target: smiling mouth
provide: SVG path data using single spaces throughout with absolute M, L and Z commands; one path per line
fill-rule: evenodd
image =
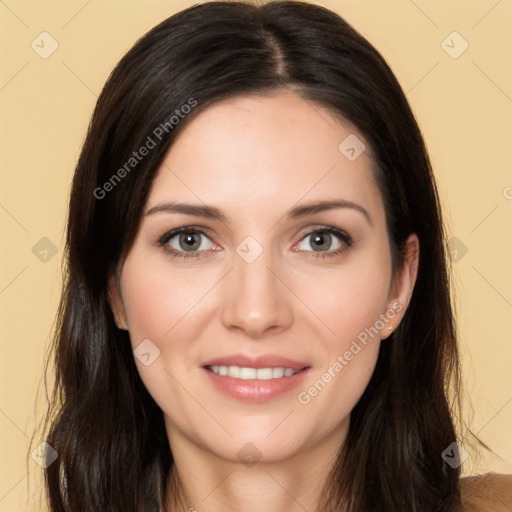
M 229 377 L 244 380 L 269 380 L 280 379 L 284 377 L 289 377 L 305 370 L 310 367 L 306 367 L 299 369 L 295 369 L 287 367 L 274 367 L 258 368 L 234 366 L 212 365 L 208 365 L 204 367 L 216 375 Z

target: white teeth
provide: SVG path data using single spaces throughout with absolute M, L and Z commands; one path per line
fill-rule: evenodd
M 241 367 L 233 366 L 229 366 L 227 369 L 227 376 L 235 378 L 239 378 L 240 368 Z
M 269 380 L 273 378 L 273 369 L 271 368 L 259 368 L 261 369 L 257 369 L 256 374 L 257 379 L 262 380 Z
M 275 378 L 282 378 L 285 374 L 285 369 L 283 368 L 273 368 L 272 373 L 272 377 Z
M 238 373 L 237 377 L 244 380 L 249 379 L 255 379 L 257 374 L 257 370 L 253 368 L 247 368 L 243 367 L 241 368 L 233 367 L 229 367 L 231 368 L 227 371 L 229 376 L 233 376 L 230 371 L 232 368 L 236 368 L 237 371 L 238 369 Z
M 274 368 L 261 368 L 257 369 L 248 367 L 226 366 L 213 365 L 209 367 L 213 373 L 222 376 L 227 376 L 244 380 L 252 379 L 263 380 L 268 380 L 285 377 L 288 377 L 299 371 L 291 368 L 278 367 Z

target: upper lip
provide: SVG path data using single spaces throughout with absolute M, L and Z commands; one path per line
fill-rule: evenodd
M 253 368 L 274 368 L 278 367 L 289 368 L 296 370 L 300 370 L 310 366 L 306 363 L 271 354 L 264 354 L 255 356 L 251 356 L 240 354 L 230 354 L 232 355 L 221 356 L 207 361 L 202 364 L 203 367 L 212 366 L 233 366 Z

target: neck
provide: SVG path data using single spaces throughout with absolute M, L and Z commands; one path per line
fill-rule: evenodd
M 311 512 L 318 511 L 318 506 L 328 475 L 335 461 L 339 448 L 346 436 L 346 427 L 321 441 L 284 460 L 276 461 L 264 456 L 259 460 L 248 458 L 246 462 L 222 458 L 198 445 L 174 430 L 170 438 L 174 461 L 173 469 L 169 478 L 175 485 L 169 485 L 165 512 L 223 512 L 227 510 L 234 512 L 283 512 Z

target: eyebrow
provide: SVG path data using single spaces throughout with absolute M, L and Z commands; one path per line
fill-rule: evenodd
M 205 205 L 197 205 L 186 203 L 166 202 L 157 205 L 148 210 L 146 217 L 160 212 L 171 213 L 179 213 L 216 220 L 224 223 L 227 222 L 227 217 L 221 210 L 213 206 Z M 373 226 L 372 218 L 367 210 L 358 204 L 350 201 L 342 200 L 327 200 L 325 201 L 320 201 L 292 208 L 286 215 L 288 218 L 295 219 L 306 217 L 313 214 L 334 209 L 349 208 L 357 211 L 363 215 L 369 224 Z

